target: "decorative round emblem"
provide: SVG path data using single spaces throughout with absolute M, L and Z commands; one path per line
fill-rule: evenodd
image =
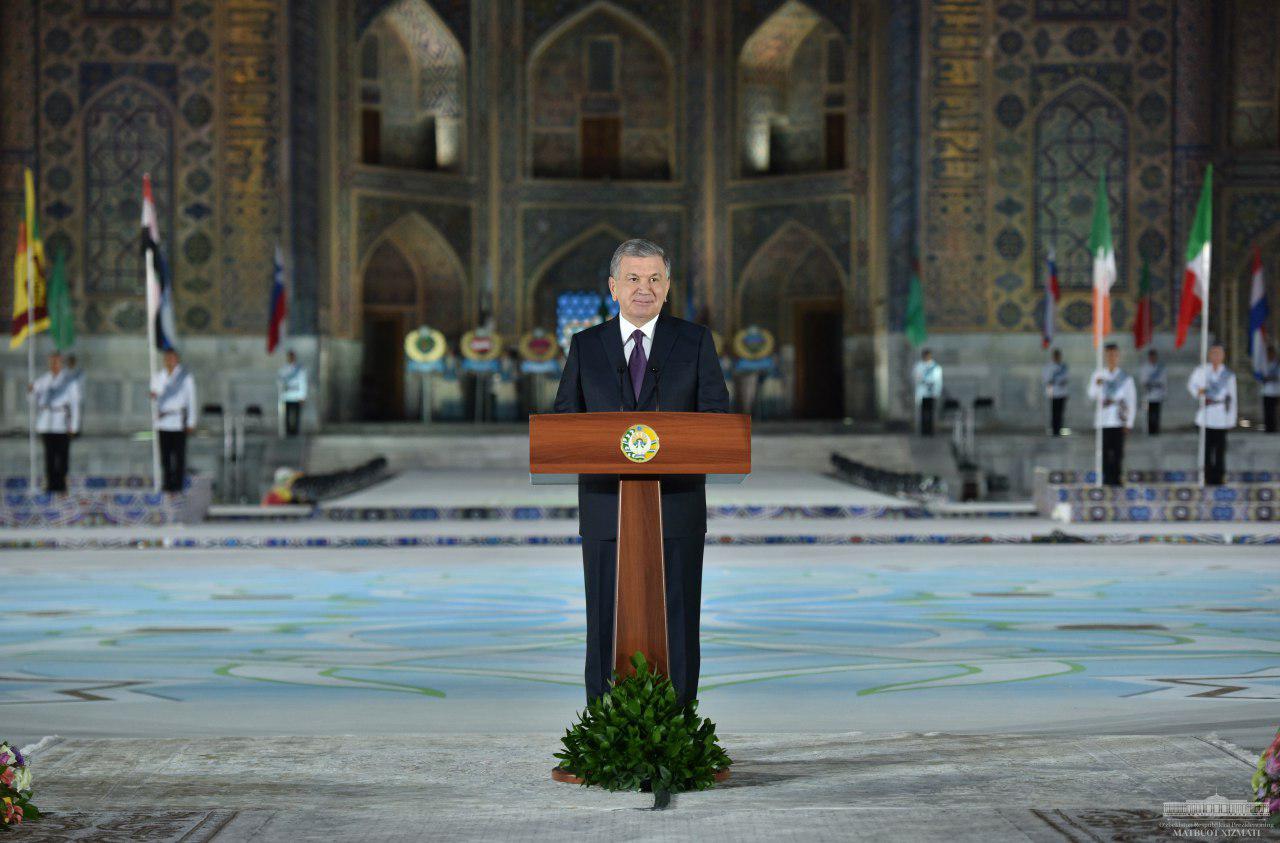
M 657 453 L 659 449 L 659 438 L 655 431 L 647 425 L 639 424 L 631 427 L 625 431 L 621 439 L 621 452 L 631 461 L 637 463 L 644 463 L 650 461 Z
M 560 350 L 553 336 L 547 332 L 536 329 L 525 334 L 521 339 L 519 345 L 519 351 L 522 359 L 531 362 L 547 362 L 555 359 Z
M 443 334 L 438 330 L 426 326 L 422 326 L 406 334 L 404 345 L 406 354 L 412 361 L 420 363 L 433 363 L 441 359 L 447 351 L 447 343 Z
M 497 360 L 503 350 L 503 343 L 500 335 L 484 328 L 478 328 L 464 334 L 460 342 L 461 352 L 467 360 L 482 362 Z
M 762 360 L 768 357 L 773 353 L 775 346 L 775 340 L 773 334 L 767 329 L 754 325 L 741 330 L 734 336 L 733 345 L 734 352 L 740 359 L 751 360 Z

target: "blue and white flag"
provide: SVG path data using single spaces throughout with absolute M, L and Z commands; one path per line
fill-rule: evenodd
M 146 284 L 147 317 L 154 332 L 154 342 L 156 350 L 165 351 L 175 349 L 177 340 L 172 300 L 172 280 L 165 260 L 159 248 L 159 235 L 157 217 L 149 174 L 143 174 L 142 236 L 142 250 Z

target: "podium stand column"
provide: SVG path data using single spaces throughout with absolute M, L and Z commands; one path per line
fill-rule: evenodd
M 654 476 L 622 476 L 620 480 L 614 644 L 614 666 L 619 678 L 635 673 L 629 660 L 636 651 L 641 651 L 654 671 L 667 676 L 669 667 L 665 599 L 665 574 L 660 489 L 660 480 Z

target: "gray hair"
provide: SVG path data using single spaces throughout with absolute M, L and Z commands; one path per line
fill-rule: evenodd
M 657 256 L 663 259 L 666 276 L 670 279 L 671 263 L 663 248 L 648 240 L 636 238 L 624 241 L 615 251 L 610 262 L 610 277 L 617 279 L 620 262 L 625 257 L 646 257 Z

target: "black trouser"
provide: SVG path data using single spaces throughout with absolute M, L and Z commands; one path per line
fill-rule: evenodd
M 932 397 L 922 397 L 920 404 L 920 434 L 923 436 L 932 436 L 934 432 L 934 415 L 936 399 Z
M 159 440 L 163 478 L 163 490 L 171 492 L 182 492 L 184 483 L 186 456 L 186 431 L 172 431 L 160 430 L 159 435 Z
M 1225 470 L 1225 458 L 1227 442 L 1227 429 L 1206 427 L 1205 433 L 1204 481 L 1206 485 L 1220 485 L 1224 482 Z
M 302 403 L 299 401 L 287 401 L 284 406 L 285 408 L 285 425 L 286 435 L 292 436 L 298 434 L 300 425 L 300 420 Z
M 669 673 L 681 704 L 695 700 L 700 666 L 699 626 L 704 535 L 663 539 Z M 604 693 L 611 679 L 614 666 L 614 622 L 617 546 L 616 540 L 584 539 L 582 544 L 587 612 L 585 679 L 587 700 L 592 700 Z
M 1063 426 L 1065 411 L 1066 397 L 1055 397 L 1051 399 L 1051 428 L 1053 436 L 1061 436 Z
M 1280 431 L 1280 422 L 1278 422 L 1278 408 L 1280 408 L 1280 396 L 1263 396 L 1264 431 L 1270 433 Z
M 1154 401 L 1148 402 L 1148 431 L 1149 435 L 1158 435 L 1160 431 L 1161 410 L 1162 402 Z
M 41 437 L 43 441 L 45 461 L 46 492 L 67 492 L 66 480 L 69 464 L 69 455 L 70 435 L 66 433 L 42 433 Z
M 1125 427 L 1105 427 L 1102 431 L 1102 481 L 1104 485 L 1115 486 L 1122 485 L 1122 480 L 1125 437 Z

